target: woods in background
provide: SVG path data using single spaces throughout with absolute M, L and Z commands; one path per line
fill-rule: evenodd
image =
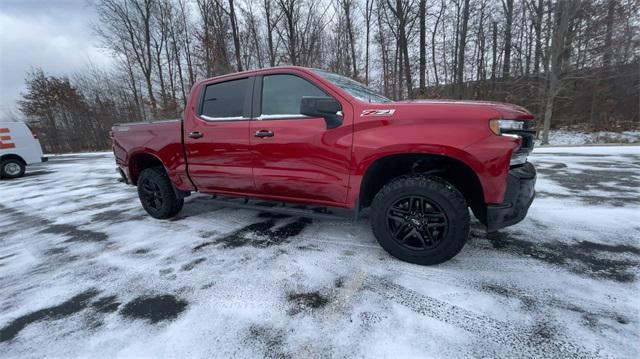
M 53 152 L 106 149 L 110 144 L 108 131 L 112 123 L 180 117 L 191 87 L 197 80 L 233 72 L 269 66 L 296 65 L 321 68 L 351 77 L 366 84 L 393 99 L 446 98 L 506 101 L 522 105 L 536 114 L 541 131 L 555 126 L 577 126 L 589 130 L 637 128 L 640 120 L 640 1 L 636 0 L 357 0 L 98 0 L 95 5 L 100 19 L 93 28 L 103 47 L 113 55 L 116 67 L 108 69 L 87 68 L 67 78 L 55 78 L 37 70 L 27 76 L 27 90 L 18 106 L 39 133 L 46 150 Z

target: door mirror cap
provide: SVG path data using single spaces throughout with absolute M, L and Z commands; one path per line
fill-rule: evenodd
M 306 116 L 315 117 L 324 117 L 328 129 L 332 129 L 341 125 L 343 121 L 342 117 L 339 113 L 342 109 L 340 103 L 331 97 L 303 97 L 300 106 L 300 113 Z

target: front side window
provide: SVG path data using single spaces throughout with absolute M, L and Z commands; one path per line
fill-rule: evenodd
M 268 75 L 263 77 L 262 94 L 261 117 L 265 118 L 274 117 L 299 117 L 304 115 L 300 114 L 300 105 L 303 97 L 329 97 L 326 93 L 308 81 L 298 76 L 285 74 L 278 74 L 276 75 Z
M 201 115 L 204 119 L 211 120 L 243 119 L 243 112 L 245 101 L 247 94 L 247 88 L 249 81 L 248 77 L 243 79 L 235 80 L 212 84 L 206 86 L 202 106 Z

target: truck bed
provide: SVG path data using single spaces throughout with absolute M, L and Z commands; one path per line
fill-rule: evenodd
M 182 121 L 177 119 L 160 121 L 116 124 L 112 129 L 113 150 L 118 167 L 123 170 L 128 180 L 135 183 L 135 173 L 129 173 L 135 170 L 135 161 L 137 156 L 154 156 L 167 170 L 169 176 L 179 189 L 190 190 L 192 186 L 186 175 L 186 162 L 184 156 L 182 141 Z

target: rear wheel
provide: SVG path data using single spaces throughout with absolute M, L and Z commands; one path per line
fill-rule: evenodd
M 2 161 L 0 165 L 0 177 L 10 179 L 22 177 L 24 175 L 26 167 L 24 163 L 18 159 L 10 158 L 12 159 L 7 159 Z
M 140 173 L 137 183 L 138 193 L 141 204 L 148 214 L 157 219 L 164 219 L 172 217 L 179 213 L 183 206 L 184 202 L 184 198 L 178 198 L 174 191 L 170 180 L 162 168 L 147 168 Z
M 462 194 L 449 183 L 437 177 L 417 176 L 405 176 L 394 180 L 382 188 L 373 200 L 371 222 L 374 234 L 382 247 L 395 257 L 408 262 L 425 265 L 437 264 L 451 259 L 462 249 L 468 237 L 470 219 L 467 205 Z

